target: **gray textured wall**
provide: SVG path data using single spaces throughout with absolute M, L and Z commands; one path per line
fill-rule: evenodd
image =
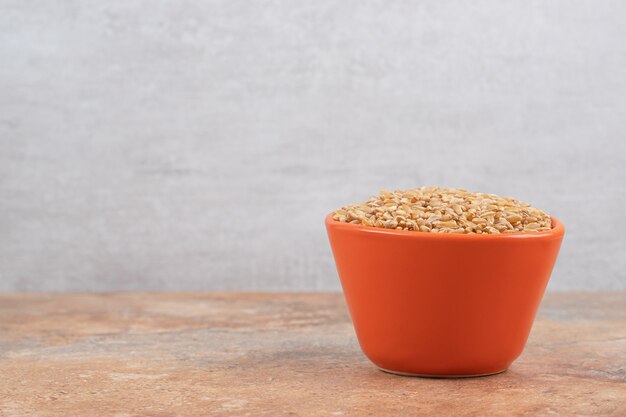
M 344 204 L 359 201 L 380 189 L 439 184 L 515 196 L 547 210 L 564 221 L 568 233 L 550 289 L 625 289 L 626 230 L 623 211 L 626 204 L 624 157 L 626 153 L 626 3 L 618 1 L 343 1 L 135 1 L 0 1 L 0 290 L 128 290 L 133 289 L 322 290 L 339 288 L 322 224 L 324 214 Z

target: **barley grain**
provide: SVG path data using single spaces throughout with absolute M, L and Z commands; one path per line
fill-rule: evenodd
M 431 233 L 495 234 L 519 232 L 534 233 L 550 230 L 552 226 L 550 216 L 541 210 L 509 197 L 502 197 L 492 194 L 470 192 L 464 189 L 429 187 L 423 187 L 410 190 L 383 191 L 363 203 L 344 207 L 333 212 L 333 219 L 337 221 L 373 227 Z

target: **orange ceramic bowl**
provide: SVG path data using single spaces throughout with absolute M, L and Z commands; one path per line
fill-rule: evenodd
M 565 227 L 553 217 L 551 231 L 532 233 L 516 233 L 496 235 L 440 234 L 383 229 L 338 222 L 328 215 L 325 222 L 341 283 L 359 342 L 365 355 L 382 370 L 400 374 L 444 377 L 485 375 L 505 371 L 522 352 L 559 251 Z

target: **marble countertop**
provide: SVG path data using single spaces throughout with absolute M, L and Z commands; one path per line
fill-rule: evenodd
M 495 376 L 465 379 L 434 379 L 401 377 L 381 372 L 365 358 L 359 349 L 342 296 L 334 293 L 123 293 L 77 294 L 23 293 L 0 295 L 0 415 L 5 416 L 248 416 L 459 415 L 626 415 L 626 293 L 558 293 L 546 295 L 524 353 L 507 372 Z

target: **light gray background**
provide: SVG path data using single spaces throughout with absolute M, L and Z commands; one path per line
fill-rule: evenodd
M 510 195 L 535 204 L 562 219 L 567 228 L 566 238 L 549 289 L 625 289 L 626 125 L 626 1 L 372 1 L 368 0 L 266 1 L 155 1 L 149 0 L 48 1 L 0 0 L 0 290 L 333 290 L 340 289 L 322 223 L 325 214 L 342 205 L 363 200 L 380 189 L 439 184 Z

